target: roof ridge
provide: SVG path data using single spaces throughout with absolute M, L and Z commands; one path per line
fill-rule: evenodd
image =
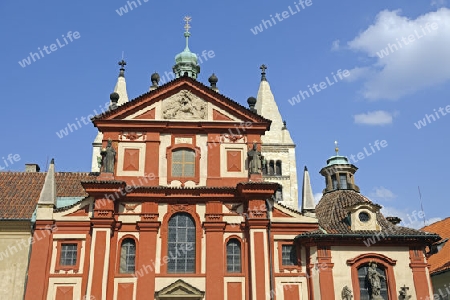
M 189 77 L 180 77 L 172 80 L 160 86 L 156 89 L 152 90 L 140 95 L 126 103 L 114 110 L 108 110 L 98 115 L 94 116 L 91 120 L 96 120 L 101 118 L 106 117 L 117 111 L 117 109 L 125 109 L 130 106 L 136 103 L 136 101 L 141 101 L 145 100 L 145 96 L 149 96 L 150 95 L 155 94 L 160 91 L 162 87 L 166 88 L 173 85 L 179 81 L 187 80 L 194 84 L 199 86 L 206 91 L 212 91 L 210 88 L 201 82 L 196 80 Z M 256 117 L 264 121 L 271 121 L 252 111 L 248 108 L 244 106 L 236 101 L 220 93 L 214 92 L 216 94 L 225 99 L 234 105 L 236 105 L 240 108 L 245 110 L 246 114 L 252 116 Z

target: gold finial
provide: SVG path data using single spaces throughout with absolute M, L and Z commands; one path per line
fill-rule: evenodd
M 339 150 L 338 145 L 338 141 L 333 142 L 335 143 L 335 148 L 336 156 L 338 156 L 338 152 Z
M 189 30 L 191 27 L 189 23 L 191 22 L 192 18 L 189 16 L 185 16 L 183 20 L 187 23 L 185 24 L 184 29 L 187 31 L 185 32 L 189 32 Z

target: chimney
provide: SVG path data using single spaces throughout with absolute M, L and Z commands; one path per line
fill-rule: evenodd
M 32 173 L 39 172 L 40 170 L 40 168 L 38 164 L 25 164 L 25 172 L 34 172 Z

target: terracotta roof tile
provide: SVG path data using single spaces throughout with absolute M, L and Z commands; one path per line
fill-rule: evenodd
M 45 172 L 0 172 L 0 219 L 31 219 L 33 213 L 40 196 L 40 193 L 44 183 L 46 174 Z M 57 197 L 65 197 L 74 196 L 83 197 L 87 195 L 80 183 L 83 180 L 95 178 L 88 173 L 56 172 L 55 176 L 57 188 Z
M 429 264 L 431 265 L 430 270 L 430 274 L 441 272 L 448 270 L 450 271 L 450 241 L 448 241 L 441 250 L 441 251 L 436 254 L 432 255 L 428 260 Z M 450 240 L 450 217 L 434 223 L 423 228 L 420 230 L 427 232 L 434 232 L 440 235 L 442 239 L 449 238 Z
M 339 235 L 358 236 L 369 236 L 379 232 L 370 230 L 358 231 L 352 231 L 349 223 L 347 220 L 347 208 L 357 204 L 364 203 L 379 206 L 371 201 L 366 197 L 355 191 L 351 190 L 339 190 L 324 194 L 316 207 L 316 217 L 318 218 L 320 230 L 302 234 L 302 236 L 322 236 Z M 377 215 L 377 221 L 380 226 L 382 231 L 386 232 L 385 236 L 394 237 L 429 237 L 436 239 L 438 237 L 415 229 L 394 225 L 390 222 L 379 212 Z

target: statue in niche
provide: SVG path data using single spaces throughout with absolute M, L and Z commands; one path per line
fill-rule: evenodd
M 102 170 L 100 171 L 107 173 L 113 173 L 114 171 L 115 160 L 116 152 L 112 146 L 112 140 L 108 139 L 107 147 L 103 149 L 102 148 L 101 154 L 103 158 L 102 163 Z
M 261 174 L 262 164 L 262 158 L 261 154 L 262 153 L 257 150 L 257 144 L 253 142 L 253 146 L 252 150 L 249 150 L 247 154 L 249 160 L 249 164 L 248 168 L 250 174 Z
M 369 293 L 371 298 L 369 299 L 374 300 L 384 300 L 382 296 L 381 295 L 381 280 L 386 280 L 385 276 L 381 274 L 376 270 L 377 266 L 378 265 L 374 262 L 370 262 L 369 265 L 366 276 L 367 281 L 369 284 Z
M 163 119 L 181 119 L 185 120 L 198 119 L 205 119 L 207 112 L 206 105 L 204 101 L 192 95 L 191 91 L 182 91 L 181 95 L 169 101 L 165 106 L 163 110 Z
M 342 298 L 342 300 L 352 300 L 353 297 L 352 292 L 348 286 L 344 286 L 344 287 L 341 294 Z

